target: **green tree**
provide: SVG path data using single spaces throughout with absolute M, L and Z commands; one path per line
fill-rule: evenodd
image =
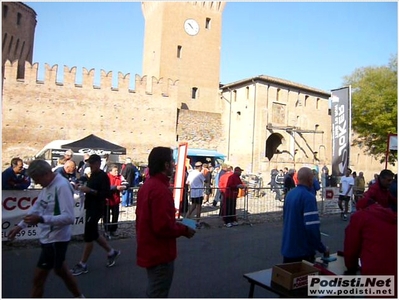
M 392 56 L 387 66 L 371 67 L 367 67 L 356 69 L 351 75 L 343 77 L 345 85 L 351 85 L 352 93 L 352 128 L 356 136 L 352 141 L 352 145 L 358 145 L 366 154 L 370 155 L 381 162 L 385 161 L 387 144 L 387 137 L 389 133 L 397 133 L 397 56 Z M 389 162 L 394 165 L 397 160 L 397 153 L 389 156 Z

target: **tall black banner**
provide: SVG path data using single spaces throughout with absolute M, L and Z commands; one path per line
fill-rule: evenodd
M 342 89 L 331 90 L 332 95 L 330 99 L 331 107 L 332 133 L 332 176 L 343 176 L 349 165 L 350 155 L 350 147 L 351 143 L 350 139 L 351 135 L 351 104 L 350 87 L 340 88 Z

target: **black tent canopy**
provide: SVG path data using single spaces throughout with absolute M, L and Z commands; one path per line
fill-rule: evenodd
M 90 134 L 90 135 L 86 137 L 71 143 L 62 145 L 62 148 L 72 149 L 74 152 L 85 153 L 90 153 L 95 152 L 93 153 L 101 152 L 97 154 L 100 154 L 103 150 L 103 152 L 112 154 L 117 155 L 126 155 L 126 148 L 112 143 L 96 136 L 94 134 Z

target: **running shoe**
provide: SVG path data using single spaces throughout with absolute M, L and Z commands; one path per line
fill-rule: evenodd
M 111 267 L 115 265 L 116 260 L 121 253 L 122 252 L 118 250 L 114 250 L 114 253 L 113 254 L 108 256 L 108 258 L 107 267 Z
M 72 268 L 74 269 L 71 269 L 71 272 L 73 276 L 77 276 L 79 275 L 88 273 L 88 268 L 86 263 L 86 266 L 83 266 L 79 263 L 77 264 Z

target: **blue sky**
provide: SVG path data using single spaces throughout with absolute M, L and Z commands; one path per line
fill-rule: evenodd
M 396 2 L 228 2 L 223 13 L 220 81 L 224 84 L 251 77 L 262 75 L 277 77 L 328 91 L 342 86 L 344 76 L 349 75 L 357 68 L 372 66 L 386 65 L 392 55 L 397 55 L 398 41 L 398 8 Z M 44 62 L 52 65 L 58 64 L 60 70 L 65 65 L 69 67 L 77 67 L 78 81 L 83 67 L 96 70 L 95 78 L 99 80 L 99 70 L 112 71 L 115 83 L 118 72 L 142 75 L 142 59 L 144 28 L 144 20 L 139 2 L 24 2 L 37 12 L 37 21 L 33 61 L 40 63 L 39 78 L 43 75 Z

